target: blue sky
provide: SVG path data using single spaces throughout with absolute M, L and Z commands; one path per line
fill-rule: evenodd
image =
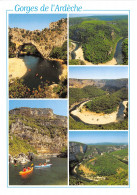
M 83 143 L 100 143 L 105 142 L 122 143 L 128 143 L 128 132 L 126 131 L 70 131 L 69 134 L 69 141 L 75 141 Z
M 54 114 L 60 115 L 67 116 L 67 100 L 10 100 L 9 103 L 9 110 L 16 108 L 24 107 L 39 108 L 49 108 L 53 109 Z
M 69 17 L 83 17 L 87 16 L 85 17 L 90 16 L 107 16 L 111 15 L 109 16 L 123 15 L 127 15 L 127 13 L 126 13 L 122 11 L 123 12 L 110 12 L 112 13 L 108 12 L 109 13 L 105 12 L 107 13 L 101 12 L 103 13 L 99 12 L 101 13 L 89 14 L 69 14 Z
M 128 67 L 123 66 L 119 67 L 115 66 L 111 67 L 106 66 L 92 67 L 94 66 L 90 67 L 92 66 L 84 67 L 86 66 L 82 67 L 80 66 L 72 67 L 73 66 L 69 67 L 69 78 L 86 79 L 115 79 L 124 78 L 128 78 Z
M 52 21 L 53 22 L 60 20 L 61 18 L 65 18 L 68 16 L 65 14 L 9 14 L 9 26 L 12 28 L 16 27 L 21 28 L 28 30 L 41 30 L 45 28 L 49 27 L 49 25 Z

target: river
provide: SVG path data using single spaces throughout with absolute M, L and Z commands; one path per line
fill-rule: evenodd
M 59 81 L 59 76 L 62 72 L 61 67 L 59 63 L 60 62 L 46 60 L 39 57 L 25 55 L 18 57 L 22 59 L 23 59 L 26 65 L 28 70 L 26 74 L 23 76 L 24 84 L 31 89 L 36 88 L 38 88 L 38 85 L 42 84 L 40 83 L 43 82 L 48 81 L 50 85 L 51 84 L 54 82 L 54 83 L 58 83 Z
M 51 167 L 41 168 L 34 168 L 33 172 L 27 177 L 26 178 L 22 178 L 19 174 L 19 172 L 23 169 L 24 165 L 18 165 L 16 168 L 13 164 L 9 164 L 9 185 L 67 185 L 67 158 L 51 158 L 50 163 L 53 165 Z M 36 159 L 32 161 L 32 162 L 25 165 L 26 167 L 31 165 L 32 163 L 35 165 L 39 165 L 37 164 L 42 163 L 46 162 L 42 159 Z
M 123 64 L 123 60 L 122 49 L 122 44 L 124 39 L 120 39 L 117 44 L 116 49 L 114 56 L 114 57 L 116 60 L 118 65 L 119 65 Z
M 115 60 L 116 58 L 117 64 L 117 65 L 121 65 L 123 62 L 122 47 L 122 45 L 124 38 L 122 39 L 120 39 L 117 44 L 114 56 Z M 81 47 L 81 44 L 77 42 L 74 42 L 75 46 L 76 44 L 75 48 L 71 53 L 71 57 L 72 59 L 76 59 L 76 55 L 75 51 L 78 50 L 79 47 Z

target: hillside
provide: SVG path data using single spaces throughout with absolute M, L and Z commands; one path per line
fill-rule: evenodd
M 85 105 L 87 109 L 89 109 L 91 111 L 98 113 L 111 113 L 117 110 L 118 105 L 119 107 L 120 102 L 122 102 L 124 100 L 128 100 L 128 90 L 125 88 L 123 88 L 115 92 L 110 95 L 106 95 L 99 97 L 96 98 L 89 102 Z
M 126 87 L 127 89 L 128 85 L 128 79 L 125 78 L 121 79 L 74 79 L 70 78 L 69 81 L 69 87 L 72 88 L 82 88 L 88 85 L 88 86 L 91 85 L 89 86 L 94 86 L 105 89 L 108 87 L 113 87 L 118 88 L 118 89 L 122 87 Z
M 34 152 L 38 154 L 55 154 L 53 153 L 59 154 L 66 150 L 67 146 L 67 117 L 63 116 L 56 115 L 54 114 L 52 109 L 42 108 L 18 108 L 9 111 L 9 150 L 13 156 L 18 154 L 18 152 L 24 152 L 18 150 L 20 149 L 16 149 L 22 145 L 22 147 L 26 147 L 26 151 L 25 149 L 24 153 L 29 152 Z
M 85 99 L 92 98 L 99 96 L 105 95 L 106 93 L 106 92 L 100 89 L 95 86 L 89 86 L 91 85 L 87 86 L 86 86 L 81 89 L 82 88 L 70 88 L 69 91 L 69 102 L 70 106 L 75 103 L 78 102 L 79 102 Z

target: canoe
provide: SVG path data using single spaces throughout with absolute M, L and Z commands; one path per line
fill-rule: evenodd
M 49 167 L 53 164 L 48 164 L 44 165 L 35 165 L 34 168 L 40 168 Z
M 31 169 L 24 172 L 22 171 L 19 172 L 19 175 L 27 175 L 33 172 L 33 166 Z

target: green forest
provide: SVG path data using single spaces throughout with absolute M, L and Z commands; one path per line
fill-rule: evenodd
M 118 106 L 121 101 L 129 99 L 128 98 L 128 90 L 125 88 L 123 88 L 119 90 L 118 91 L 113 93 L 109 95 L 105 95 L 100 97 L 98 97 L 89 102 L 85 105 L 87 109 L 89 109 L 91 111 L 98 113 L 104 113 L 106 114 L 111 113 L 115 111 L 116 111 Z
M 97 175 L 102 176 L 108 176 L 113 175 L 117 173 L 117 169 L 120 168 L 124 169 L 125 170 L 129 167 L 124 163 L 123 163 L 115 157 L 113 155 L 109 154 L 104 154 L 104 155 L 97 157 L 96 161 L 95 159 L 95 164 L 93 165 L 92 166 L 91 162 L 87 161 L 88 162 L 83 162 L 84 165 L 90 169 L 96 172 Z
M 128 63 L 128 39 L 125 39 L 122 44 L 122 48 L 123 58 L 124 63 L 122 64 L 127 65 Z
M 67 64 L 67 41 L 65 41 L 62 46 L 63 47 L 54 47 L 51 52 L 50 55 L 51 58 L 61 59 L 65 61 Z
M 81 43 L 84 54 L 84 59 L 95 64 L 101 63 L 105 63 L 113 58 L 117 43 L 120 39 L 124 38 L 128 38 L 128 19 L 129 18 L 120 16 L 116 19 L 114 16 L 113 20 L 110 16 L 110 21 L 106 15 L 107 19 L 105 19 L 105 16 L 102 16 L 102 20 L 101 17 L 91 17 L 75 18 L 70 18 L 70 23 L 69 38 L 75 41 L 77 41 Z
M 78 102 L 79 102 L 85 99 L 89 98 L 93 98 L 99 96 L 105 95 L 107 93 L 101 89 L 100 89 L 95 86 L 86 86 L 82 88 L 69 88 L 69 101 L 70 107 L 73 103 Z

